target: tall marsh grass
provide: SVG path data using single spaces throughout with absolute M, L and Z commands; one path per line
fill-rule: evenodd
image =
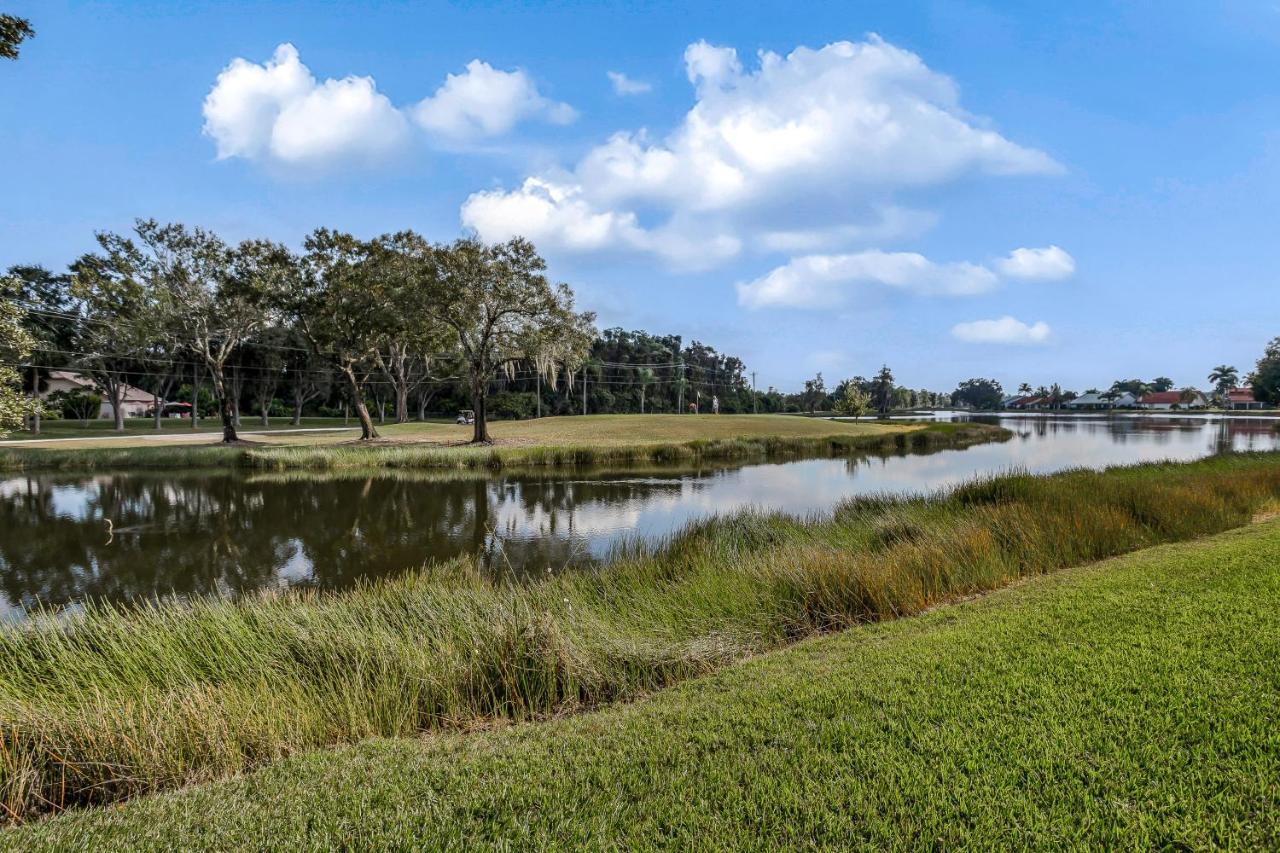
M 460 559 L 397 579 L 338 593 L 278 593 L 241 600 L 151 604 L 133 610 L 94 603 L 70 618 L 37 617 L 0 633 L 0 813 L 17 822 L 57 809 L 99 803 L 238 773 L 305 748 L 567 712 L 642 694 L 819 632 L 918 612 L 938 603 L 999 587 L 1011 581 L 1161 543 L 1192 538 L 1244 524 L 1280 496 L 1280 453 L 1041 476 L 1014 474 L 972 482 L 948 492 L 902 499 L 872 498 L 847 501 L 820 519 L 746 513 L 696 524 L 658 547 L 630 547 L 600 571 L 555 573 L 522 583 L 489 580 Z

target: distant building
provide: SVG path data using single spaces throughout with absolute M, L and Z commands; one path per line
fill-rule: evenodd
M 110 419 L 114 418 L 114 408 L 107 396 L 91 378 L 73 371 L 51 370 L 47 378 L 46 387 L 40 394 L 41 399 L 47 399 L 52 393 L 77 391 L 102 395 L 102 401 L 99 413 L 100 418 Z M 121 407 L 125 417 L 145 417 L 155 404 L 155 396 L 151 393 L 126 384 L 122 386 Z
M 1006 405 L 1006 408 L 1021 410 L 1032 410 L 1047 409 L 1052 407 L 1052 401 L 1050 397 L 1044 396 L 1024 396 L 1012 398 Z
M 1109 410 L 1115 408 L 1133 408 L 1137 402 L 1136 398 L 1131 393 L 1125 392 L 1111 399 L 1103 392 L 1090 392 L 1079 396 L 1064 404 L 1068 408 L 1074 410 Z
M 1204 394 L 1194 389 L 1185 389 L 1160 392 L 1152 392 L 1142 396 L 1137 403 L 1139 408 L 1155 410 L 1169 410 L 1174 408 L 1187 409 L 1207 407 L 1208 401 Z
M 1228 390 L 1223 401 L 1224 408 L 1235 410 L 1263 409 L 1267 407 L 1265 403 L 1255 399 L 1251 388 L 1238 388 Z

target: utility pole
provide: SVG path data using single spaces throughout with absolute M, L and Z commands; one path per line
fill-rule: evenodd
M 536 412 L 536 417 L 540 419 L 541 417 L 541 374 L 539 370 L 536 375 L 537 383 L 536 399 L 537 403 Z
M 753 414 L 758 414 L 758 398 L 756 390 L 756 371 L 751 371 L 752 381 L 753 403 Z
M 685 414 L 684 403 L 685 367 L 682 355 L 678 362 L 678 367 L 680 374 L 677 384 L 678 386 L 678 414 Z
M 582 384 L 583 392 L 583 410 L 582 415 L 587 416 L 587 402 L 588 380 L 588 368 L 586 364 L 583 365 L 583 386 Z
M 194 363 L 193 369 L 191 424 L 193 430 L 198 429 L 199 413 L 198 409 L 199 401 L 199 392 L 201 380 L 199 363 Z

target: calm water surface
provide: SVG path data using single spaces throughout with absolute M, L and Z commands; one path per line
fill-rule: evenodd
M 1015 431 L 1012 441 L 930 453 L 881 457 L 804 459 L 784 462 L 607 472 L 586 470 L 537 474 L 387 473 L 332 476 L 204 472 L 20 476 L 0 481 L 0 619 L 14 619 L 38 603 L 62 607 L 90 597 L 124 601 L 170 594 L 235 593 L 253 589 L 306 585 L 334 588 L 460 554 L 481 554 L 491 570 L 524 572 L 596 563 L 624 540 L 662 538 L 694 520 L 751 506 L 805 515 L 828 510 L 842 498 L 868 493 L 929 491 L 980 475 L 1021 468 L 1036 472 L 1164 459 L 1189 460 L 1224 451 L 1280 449 L 1276 419 L 1210 417 L 1073 417 L 1027 415 L 988 419 Z

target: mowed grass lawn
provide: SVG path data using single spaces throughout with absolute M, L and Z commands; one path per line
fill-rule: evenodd
M 221 423 L 216 417 L 201 419 L 194 429 L 189 420 L 174 418 L 161 419 L 161 430 L 156 430 L 154 420 L 150 418 L 126 418 L 124 432 L 116 432 L 112 420 L 98 419 L 83 422 L 76 420 L 42 420 L 40 433 L 36 435 L 26 430 L 15 430 L 0 437 L 0 447 L 4 443 L 70 439 L 77 439 L 75 443 L 63 442 L 49 446 L 136 446 L 142 443 L 136 440 L 160 441 L 166 438 L 183 440 L 216 442 L 221 437 Z M 269 426 L 263 427 L 258 418 L 245 416 L 242 421 L 241 431 L 249 432 L 309 429 L 344 429 L 343 418 L 304 417 L 299 425 L 293 425 L 288 417 L 272 418 Z M 353 419 L 346 425 L 358 434 L 358 423 Z
M 579 716 L 476 733 L 371 741 L 349 748 L 307 753 L 237 779 L 134 800 L 118 807 L 81 811 L 0 833 L 0 846 L 16 850 L 122 848 L 316 849 L 563 848 L 977 847 L 1276 848 L 1280 839 L 1280 523 L 1275 520 L 1192 542 L 1161 546 L 1026 582 L 975 601 L 814 639 L 656 694 L 647 700 Z
M 772 436 L 797 438 L 842 435 L 870 435 L 921 428 L 917 425 L 865 421 L 857 423 L 783 415 L 652 415 L 561 416 L 519 421 L 492 421 L 489 426 L 491 437 L 498 446 L 550 446 L 587 445 L 605 447 L 651 443 L 672 443 Z M 193 437 L 189 422 L 172 429 L 169 421 L 159 436 L 149 422 L 130 421 L 125 435 L 112 432 L 109 422 L 93 422 L 87 431 L 78 424 L 45 425 L 41 438 L 92 438 L 98 440 L 26 445 L 61 449 L 154 446 L 169 436 L 184 443 L 218 443 L 221 428 L 213 420 L 201 422 L 200 438 Z M 345 432 L 342 419 L 304 419 L 303 429 L 324 428 L 328 432 L 295 432 L 286 419 L 278 419 L 264 435 L 262 427 L 247 418 L 240 429 L 253 442 L 268 444 L 311 445 L 350 443 L 359 436 L 358 424 L 353 418 Z M 384 443 L 462 444 L 470 441 L 473 427 L 440 421 L 376 425 Z M 37 438 L 25 433 L 10 433 L 9 441 Z

